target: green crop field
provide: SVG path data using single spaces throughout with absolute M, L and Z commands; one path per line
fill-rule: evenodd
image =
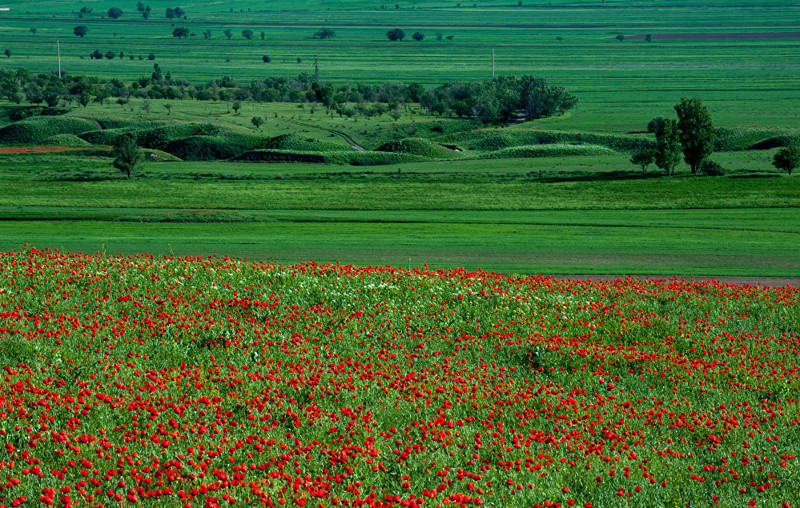
M 536 75 L 578 97 L 578 105 L 565 114 L 509 126 L 481 126 L 462 118 L 430 116 L 418 103 L 405 104 L 391 113 L 332 115 L 311 103 L 258 103 L 244 98 L 233 112 L 231 100 L 170 100 L 134 95 L 118 104 L 92 102 L 81 108 L 70 98 L 60 116 L 13 120 L 26 106 L 0 101 L 0 180 L 5 191 L 0 198 L 0 248 L 10 250 L 27 244 L 68 250 L 228 255 L 290 262 L 311 259 L 361 264 L 466 266 L 515 272 L 800 276 L 800 258 L 792 247 L 797 244 L 798 181 L 771 166 L 777 148 L 789 144 L 800 129 L 800 91 L 796 86 L 800 40 L 800 6 L 795 2 L 706 1 L 699 7 L 676 1 L 429 2 L 239 2 L 229 5 L 203 1 L 185 7 L 185 17 L 166 19 L 173 3 L 152 1 L 147 18 L 135 5 L 102 0 L 85 4 L 57 1 L 26 3 L 11 1 L 0 15 L 0 69 L 57 73 L 59 50 L 62 73 L 131 82 L 148 78 L 156 66 L 176 84 L 204 84 L 224 77 L 246 89 L 251 80 L 307 74 L 333 84 L 419 83 L 428 88 L 455 81 L 481 81 L 496 75 Z M 654 144 L 646 124 L 656 116 L 671 117 L 681 96 L 701 97 L 718 127 L 714 159 L 726 173 L 717 177 L 690 176 L 683 164 L 674 179 L 651 167 L 645 173 L 629 162 L 632 151 Z M 110 145 L 129 134 L 147 149 L 148 161 L 127 180 L 111 166 Z M 389 41 L 386 31 L 400 27 L 408 34 L 403 41 Z M 335 38 L 315 38 L 321 28 L 335 30 Z M 112 6 L 124 11 L 118 19 L 108 18 Z M 84 37 L 73 34 L 80 24 L 87 28 Z M 171 34 L 186 27 L 186 38 Z
M 692 7 L 683 2 L 580 2 L 512 3 L 486 0 L 474 2 L 401 2 L 396 5 L 367 2 L 238 2 L 229 6 L 213 2 L 196 2 L 186 9 L 186 19 L 166 19 L 164 12 L 171 4 L 153 1 L 151 15 L 146 21 L 132 2 L 93 1 L 91 14 L 78 18 L 80 4 L 69 2 L 8 2 L 9 11 L 0 13 L 3 50 L 10 49 L 11 56 L 0 61 L 1 66 L 43 72 L 56 71 L 56 40 L 60 41 L 62 66 L 67 73 L 134 79 L 151 73 L 154 61 L 175 78 L 202 82 L 228 74 L 241 82 L 270 75 L 289 76 L 315 72 L 314 61 L 318 58 L 321 78 L 335 83 L 397 80 L 432 85 L 455 80 L 476 80 L 491 77 L 491 52 L 495 52 L 495 74 L 539 75 L 579 96 L 581 104 L 570 116 L 545 121 L 549 128 L 623 132 L 641 130 L 643 121 L 669 110 L 680 95 L 701 96 L 721 124 L 800 128 L 799 92 L 795 85 L 800 27 L 800 5 L 785 0 L 757 6 L 750 2 L 703 2 L 703 7 Z M 398 26 L 409 34 L 402 42 L 388 41 L 384 32 Z M 335 29 L 336 37 L 324 40 L 312 37 L 322 26 Z M 124 54 L 112 60 L 88 58 L 94 50 Z M 192 35 L 184 39 L 171 36 L 174 27 L 187 27 Z M 114 21 L 104 14 L 112 6 L 122 7 L 123 15 Z M 726 34 L 763 34 L 758 38 L 714 38 Z M 698 35 L 705 38 L 659 38 L 659 34 Z M 89 27 L 84 38 L 72 34 L 77 25 Z M 421 42 L 409 37 L 418 30 L 426 36 Z M 242 30 L 253 30 L 253 40 L 244 39 Z M 652 41 L 633 38 L 651 33 Z M 628 38 L 622 41 L 614 39 L 619 33 Z M 261 62 L 264 55 L 271 57 L 270 63 Z M 231 39 L 223 33 L 230 28 Z

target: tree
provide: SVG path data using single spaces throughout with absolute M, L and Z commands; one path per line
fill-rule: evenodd
M 396 29 L 391 30 L 386 33 L 388 39 L 392 41 L 402 41 L 405 37 L 405 31 L 399 28 L 394 28 Z
M 203 31 L 203 35 L 204 39 L 211 39 L 212 35 L 212 31 L 210 29 Z
M 714 132 L 710 114 L 699 98 L 688 99 L 684 97 L 679 104 L 675 106 L 678 117 L 678 126 L 680 133 L 680 138 L 685 162 L 690 166 L 692 174 L 697 173 L 701 163 L 712 153 L 714 144 Z
M 90 58 L 93 59 L 101 59 L 103 58 L 103 54 L 97 49 L 95 51 L 90 54 Z
M 113 51 L 109 51 L 104 54 L 105 58 L 111 60 L 109 59 L 114 59 L 116 55 Z
M 634 153 L 631 157 L 630 162 L 641 167 L 643 173 L 646 172 L 648 166 L 655 162 L 656 155 L 656 151 L 652 149 L 643 149 Z
M 130 178 L 131 172 L 135 170 L 143 161 L 144 157 L 134 137 L 130 133 L 120 137 L 115 146 L 113 152 L 114 157 L 113 166 L 126 174 L 127 178 Z
M 624 35 L 620 33 L 615 38 L 619 41 L 621 42 L 625 40 L 625 36 Z
M 85 6 L 81 8 L 79 12 L 81 17 L 85 15 L 87 15 L 91 13 L 93 9 L 89 7 Z
M 235 100 L 232 105 L 232 109 L 233 109 L 235 114 L 238 115 L 239 111 L 241 107 L 241 103 L 239 100 Z
M 171 20 L 176 17 L 175 13 L 173 8 L 166 8 L 166 12 L 165 14 L 166 18 Z
M 155 54 L 151 53 L 148 56 L 148 60 L 152 60 L 151 61 L 156 59 L 156 58 Z
M 116 19 L 122 16 L 123 12 L 120 8 L 116 7 L 111 7 L 107 12 L 108 17 L 112 19 Z
M 145 10 L 145 6 L 143 2 L 142 1 L 138 1 L 137 4 L 137 10 L 140 12 L 144 12 Z
M 4 54 L 6 57 L 10 58 L 11 54 L 12 54 L 10 50 L 9 49 L 5 49 Z
M 781 149 L 775 154 L 772 165 L 773 164 L 777 169 L 786 170 L 790 176 L 793 170 L 800 167 L 800 142 L 795 142 Z
M 88 27 L 85 25 L 80 25 L 75 27 L 74 27 L 73 31 L 74 35 L 80 37 L 84 37 L 88 31 Z
M 415 32 L 412 36 L 413 39 L 417 41 L 421 41 L 424 40 L 425 36 L 424 34 L 418 31 L 419 32 Z
M 188 38 L 190 32 L 188 28 L 175 28 L 172 34 L 172 36 L 178 38 L 182 37 L 184 38 Z
M 271 62 L 271 58 L 267 55 L 263 55 L 262 57 L 262 61 L 265 63 L 267 63 Z
M 259 116 L 255 116 L 251 118 L 251 122 L 257 130 L 260 130 L 260 126 L 264 123 L 264 118 L 263 118 Z
M 163 106 L 167 111 L 168 116 L 172 115 L 171 114 L 172 104 L 168 103 L 165 103 Z
M 326 39 L 335 38 L 336 33 L 333 29 L 329 28 L 323 28 L 314 33 L 313 38 Z
M 656 133 L 656 140 L 657 144 L 655 156 L 655 162 L 658 167 L 667 171 L 668 176 L 674 176 L 675 167 L 680 163 L 681 146 L 680 139 L 680 133 L 676 120 L 665 119 L 660 128 Z
M 30 32 L 34 35 L 36 35 L 37 29 L 37 27 L 30 27 Z
M 227 38 L 227 39 L 231 39 L 232 37 L 232 31 L 231 29 L 227 29 L 223 31 L 223 32 Z
M 663 117 L 655 117 L 648 123 L 647 128 L 647 132 L 650 133 L 654 133 L 658 131 L 660 127 L 663 123 L 664 119 Z
M 260 31 L 260 36 L 262 40 L 265 40 L 266 35 L 264 31 L 262 31 L 261 33 Z
M 252 30 L 248 29 L 241 31 L 243 37 L 249 40 L 253 39 L 254 33 Z

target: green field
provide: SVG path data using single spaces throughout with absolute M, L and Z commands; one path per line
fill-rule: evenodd
M 314 73 L 317 58 L 320 79 L 335 84 L 401 82 L 434 86 L 453 81 L 489 79 L 493 50 L 496 75 L 537 75 L 579 97 L 578 107 L 564 115 L 507 126 L 477 128 L 465 119 L 429 116 L 418 104 L 405 104 L 392 114 L 336 116 L 308 103 L 256 103 L 245 99 L 237 114 L 225 100 L 147 100 L 135 95 L 125 104 L 73 104 L 63 117 L 32 119 L 32 130 L 7 130 L 0 155 L 0 249 L 11 250 L 27 244 L 73 251 L 206 255 L 211 253 L 292 262 L 310 259 L 359 264 L 458 266 L 523 273 L 800 276 L 798 253 L 800 183 L 771 166 L 775 150 L 800 131 L 800 91 L 797 87 L 800 5 L 784 0 L 761 6 L 738 0 L 704 2 L 701 8 L 673 0 L 654 2 L 555 0 L 547 2 L 403 2 L 396 5 L 361 2 L 238 2 L 234 8 L 214 2 L 194 2 L 183 19 L 168 20 L 163 13 L 174 4 L 154 1 L 148 20 L 131 4 L 91 1 L 92 12 L 78 17 L 82 4 L 67 2 L 7 3 L 9 11 L 0 12 L 2 69 L 55 73 L 57 39 L 64 73 L 130 81 L 151 75 L 156 64 L 176 82 L 204 84 L 227 75 L 245 87 L 253 79 Z M 724 177 L 691 176 L 682 164 L 675 179 L 652 167 L 644 174 L 629 162 L 632 147 L 653 142 L 645 127 L 656 116 L 670 117 L 681 96 L 700 96 L 720 130 L 713 159 L 725 169 Z M 219 159 L 147 163 L 128 180 L 112 167 L 108 145 L 124 132 L 137 132 L 155 160 L 208 157 Z M 15 148 L 55 144 L 83 149 L 74 152 L 34 154 L 14 153 Z M 20 105 L 0 101 L 0 128 L 14 126 L 11 117 Z M 387 40 L 386 30 L 401 26 L 409 34 L 401 43 Z M 322 26 L 337 31 L 331 40 L 313 38 Z M 172 38 L 172 30 L 185 26 L 194 36 Z M 115 21 L 105 11 L 118 5 L 125 13 Z M 89 59 L 94 50 L 114 53 L 115 58 Z M 76 25 L 88 26 L 85 38 L 72 34 Z M 250 120 L 255 115 L 266 120 L 256 132 Z M 420 42 L 409 37 L 418 30 L 427 36 Z M 243 37 L 242 30 L 253 30 L 252 41 Z M 259 163 L 233 162 L 229 158 L 263 161 Z M 374 151 L 392 145 L 397 152 Z
M 658 34 L 783 33 L 800 33 L 800 7 L 796 2 L 780 1 L 761 6 L 745 1 L 703 2 L 703 7 L 692 7 L 683 2 L 608 2 L 558 1 L 521 4 L 486 0 L 474 3 L 438 2 L 402 2 L 396 5 L 365 2 L 238 2 L 233 12 L 217 2 L 196 2 L 187 9 L 186 20 L 173 20 L 175 27 L 187 27 L 195 35 L 183 40 L 172 37 L 173 23 L 165 17 L 166 2 L 152 2 L 151 18 L 144 20 L 133 4 L 121 5 L 125 14 L 115 21 L 104 16 L 107 9 L 119 3 L 108 1 L 91 1 L 92 13 L 80 19 L 77 14 L 80 4 L 68 2 L 7 3 L 11 10 L 0 14 L 4 48 L 11 50 L 11 57 L 0 60 L 2 67 L 44 72 L 56 71 L 56 40 L 60 40 L 63 70 L 69 73 L 133 79 L 153 72 L 149 55 L 176 79 L 203 82 L 226 75 L 244 82 L 267 75 L 294 76 L 304 72 L 314 74 L 314 56 L 319 58 L 321 78 L 335 83 L 399 81 L 432 85 L 455 80 L 477 80 L 491 77 L 491 53 L 494 48 L 496 74 L 539 75 L 579 96 L 579 108 L 570 116 L 542 122 L 550 128 L 621 132 L 642 130 L 642 121 L 666 112 L 682 94 L 703 97 L 720 125 L 756 125 L 785 128 L 800 128 L 800 93 L 796 87 L 798 38 L 692 39 L 659 39 Z M 409 36 L 402 42 L 389 42 L 384 33 L 393 27 L 403 27 Z M 123 58 L 93 60 L 87 55 L 95 50 L 125 54 Z M 325 41 L 312 36 L 321 27 L 333 27 L 337 37 Z M 654 40 L 613 39 L 618 33 L 630 37 L 654 33 Z M 71 31 L 81 23 L 90 29 L 85 37 L 76 37 Z M 415 30 L 427 36 L 419 42 L 409 38 Z M 241 32 L 248 29 L 256 34 L 252 40 L 243 39 Z M 261 61 L 263 54 L 272 57 L 268 65 Z M 231 40 L 222 33 L 231 28 Z M 202 37 L 210 29 L 211 39 Z

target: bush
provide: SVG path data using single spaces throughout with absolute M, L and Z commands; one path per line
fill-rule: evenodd
M 718 163 L 709 159 L 706 159 L 701 162 L 699 166 L 699 172 L 704 175 L 709 176 L 721 176 L 725 174 L 723 167 Z

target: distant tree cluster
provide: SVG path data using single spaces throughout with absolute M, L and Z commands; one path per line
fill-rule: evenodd
M 709 159 L 713 151 L 715 135 L 710 113 L 699 98 L 684 98 L 674 108 L 677 114 L 677 120 L 660 117 L 653 118 L 647 125 L 648 132 L 655 133 L 656 141 L 656 148 L 642 150 L 632 155 L 631 162 L 642 167 L 643 172 L 652 162 L 672 176 L 683 155 L 683 160 L 689 165 L 692 174 L 702 173 L 712 175 L 722 174 L 722 167 Z
M 339 85 L 318 81 L 314 76 L 303 73 L 294 78 L 275 76 L 255 80 L 243 85 L 228 76 L 200 84 L 192 84 L 184 80 L 173 78 L 169 72 L 165 72 L 155 63 L 152 76 L 142 76 L 128 84 L 117 78 L 108 81 L 67 75 L 63 78 L 46 75 L 35 75 L 23 70 L 15 71 L 0 70 L 0 96 L 17 103 L 27 100 L 32 104 L 46 102 L 50 105 L 73 102 L 83 96 L 82 100 L 102 102 L 111 97 L 118 97 L 118 103 L 125 104 L 130 98 L 216 100 L 238 103 L 245 101 L 310 103 L 323 105 L 327 112 L 347 116 L 359 115 L 370 116 L 387 113 L 399 117 L 398 109 L 410 103 L 418 103 L 435 115 L 450 114 L 472 118 L 483 124 L 503 124 L 522 111 L 530 119 L 562 113 L 575 105 L 577 100 L 561 88 L 549 86 L 544 80 L 531 77 L 505 77 L 486 82 L 454 83 L 429 90 L 417 83 L 407 84 L 391 80 L 382 84 L 350 83 Z M 111 59 L 121 55 L 110 51 L 105 54 L 96 49 L 90 57 Z M 270 61 L 269 55 L 261 57 L 265 63 Z M 148 58 L 156 59 L 152 53 Z
M 185 16 L 185 12 L 183 8 L 179 7 L 175 7 L 173 8 L 167 8 L 165 14 L 166 18 L 171 20 L 177 18 L 181 18 Z
M 505 76 L 483 82 L 449 83 L 432 90 L 421 93 L 419 102 L 432 114 L 442 114 L 451 113 L 457 116 L 471 118 L 482 124 L 503 124 L 509 122 L 521 113 L 525 120 L 530 120 L 563 114 L 577 104 L 577 98 L 567 92 L 564 88 L 548 85 L 545 79 L 530 76 Z

